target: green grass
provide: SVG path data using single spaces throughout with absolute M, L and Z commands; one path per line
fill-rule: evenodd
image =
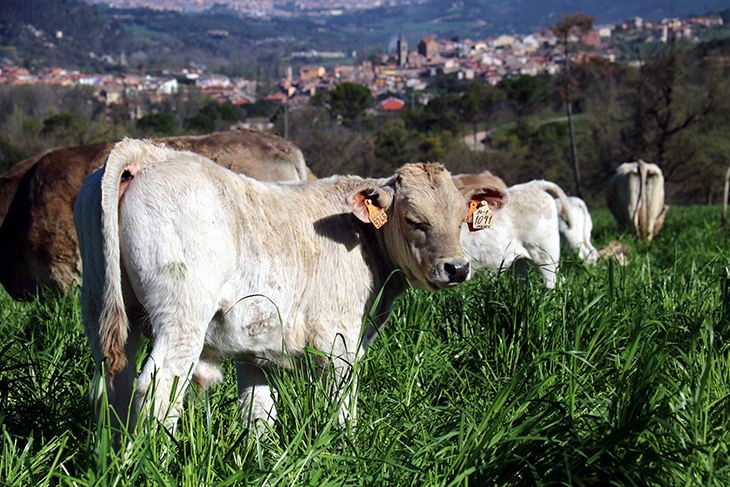
M 93 366 L 80 323 L 77 291 L 56 300 L 15 303 L 5 294 L 0 295 L 0 485 L 36 485 L 295 485 L 340 486 L 559 485 L 730 486 L 730 409 L 728 356 L 730 335 L 730 246 L 719 224 L 720 207 L 671 207 L 663 230 L 649 246 L 624 235 L 620 240 L 633 246 L 627 268 L 604 264 L 588 270 L 567 254 L 560 269 L 566 280 L 556 291 L 547 291 L 533 274 L 525 286 L 514 285 L 509 272 L 477 278 L 452 290 L 432 294 L 410 290 L 399 300 L 391 320 L 359 366 L 358 424 L 339 425 L 337 407 L 330 402 L 332 384 L 312 379 L 302 372 L 277 377 L 279 421 L 265 433 L 246 430 L 238 419 L 233 367 L 226 363 L 226 381 L 201 396 L 192 396 L 175 432 L 148 423 L 116 453 L 108 427 L 96 425 L 88 398 Z M 615 239 L 615 225 L 607 211 L 593 212 L 596 247 Z

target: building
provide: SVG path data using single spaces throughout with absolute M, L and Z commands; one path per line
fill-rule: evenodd
M 407 41 L 404 36 L 402 32 L 401 32 L 399 37 L 397 41 L 397 52 L 398 50 L 397 58 L 397 62 L 399 67 L 404 67 L 408 65 L 408 46 Z
M 402 100 L 394 97 L 390 97 L 380 103 L 381 110 L 387 111 L 402 110 L 405 106 L 405 102 Z
M 326 69 L 322 66 L 314 66 L 310 65 L 308 66 L 302 66 L 300 69 L 300 76 L 301 80 L 311 80 L 316 78 L 320 78 L 324 77 L 326 73 Z
M 419 42 L 418 47 L 418 53 L 425 57 L 428 60 L 432 60 L 439 56 L 439 46 L 438 42 L 431 38 L 424 38 Z
M 626 25 L 627 23 L 628 28 L 633 29 L 641 29 L 643 25 L 643 19 L 637 16 L 633 16 L 635 17 L 630 17 L 627 21 Z

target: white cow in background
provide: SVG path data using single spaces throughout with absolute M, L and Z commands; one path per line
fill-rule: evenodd
M 471 269 L 458 240 L 468 207 L 486 202 L 494 212 L 506 203 L 506 192 L 489 186 L 474 187 L 460 194 L 440 164 L 408 164 L 386 179 L 337 176 L 316 181 L 292 183 L 265 183 L 236 174 L 199 155 L 160 147 L 148 142 L 126 139 L 115 146 L 104 167 L 87 177 L 78 196 L 74 216 L 83 261 L 82 312 L 84 325 L 97 367 L 107 358 L 104 380 L 110 403 L 122 425 L 128 420 L 132 428 L 140 411 L 174 424 L 182 409 L 182 395 L 173 390 L 177 379 L 183 392 L 190 381 L 202 387 L 221 380 L 220 364 L 227 357 L 236 355 L 239 398 L 245 419 L 271 421 L 277 413 L 265 369 L 289 367 L 309 346 L 321 352 L 319 366 L 332 361 L 339 374 L 348 371 L 389 317 L 394 300 L 409 286 L 434 291 L 466 281 Z M 137 375 L 135 357 L 143 333 L 155 341 L 140 375 L 134 405 L 132 396 Z M 345 413 L 355 415 L 355 392 L 342 393 Z M 372 311 L 373 325 L 362 330 L 364 314 Z M 145 394 L 155 388 L 155 402 Z
M 575 229 L 565 233 L 572 248 L 581 249 L 584 244 L 584 232 L 578 229 L 578 223 L 573 221 L 573 215 L 581 215 L 580 209 L 576 209 L 559 186 L 549 181 L 537 180 L 515 185 L 506 189 L 510 203 L 493 217 L 493 228 L 488 228 L 476 233 L 470 233 L 464 224 L 462 229 L 461 240 L 462 246 L 474 268 L 484 267 L 495 270 L 517 265 L 520 272 L 528 271 L 523 261 L 528 261 L 536 267 L 547 287 L 555 289 L 560 256 L 560 238 L 559 221 L 556 197 L 565 210 L 565 221 L 568 229 Z
M 640 160 L 636 162 L 629 162 L 621 164 L 610 181 L 607 192 L 607 204 L 616 221 L 619 232 L 628 231 L 636 235 L 641 240 L 651 241 L 660 230 L 664 220 L 668 206 L 664 204 L 664 178 L 661 170 L 657 165 Z
M 577 253 L 580 260 L 587 266 L 591 266 L 595 264 L 599 256 L 598 252 L 591 242 L 591 235 L 593 227 L 592 219 L 589 212 L 586 204 L 581 198 L 573 196 L 567 196 L 567 206 L 564 198 L 556 198 L 555 201 L 558 211 L 559 219 L 559 228 L 561 237 L 570 248 Z

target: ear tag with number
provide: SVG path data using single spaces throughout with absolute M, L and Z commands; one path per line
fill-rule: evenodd
M 489 207 L 487 201 L 482 201 L 479 207 L 472 215 L 472 225 L 475 230 L 479 230 L 485 228 L 493 228 L 493 221 L 494 213 Z
M 475 201 L 470 201 L 470 205 L 465 221 L 466 223 L 471 224 L 473 221 L 473 214 L 477 211 L 478 203 Z
M 373 205 L 371 199 L 366 199 L 364 203 L 366 205 L 371 223 L 378 229 L 382 227 L 386 223 L 388 219 L 387 215 L 384 210 Z

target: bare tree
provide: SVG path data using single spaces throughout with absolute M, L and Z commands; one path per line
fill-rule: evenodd
M 596 18 L 586 16 L 583 12 L 570 15 L 560 14 L 560 20 L 549 27 L 558 39 L 563 49 L 564 59 L 564 83 L 561 95 L 565 102 L 569 126 L 569 132 L 571 148 L 571 157 L 575 180 L 577 196 L 583 199 L 580 171 L 573 118 L 573 104 L 575 100 L 575 82 L 570 73 L 571 55 L 578 53 L 578 48 L 573 46 L 578 46 L 582 35 L 590 31 Z

